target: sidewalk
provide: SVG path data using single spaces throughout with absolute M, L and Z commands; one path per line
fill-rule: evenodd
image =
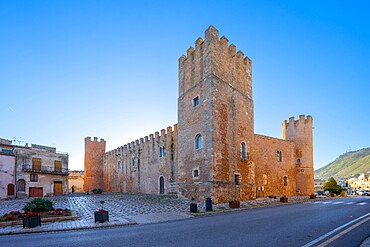
M 179 199 L 173 196 L 133 194 L 125 194 L 105 193 L 101 195 L 79 195 L 52 197 L 48 198 L 54 202 L 54 207 L 69 208 L 75 211 L 79 215 L 79 220 L 48 223 L 43 223 L 41 227 L 27 229 L 20 225 L 0 228 L 0 235 L 11 234 L 16 234 L 57 231 L 109 227 L 162 222 L 166 221 L 184 219 L 196 216 L 243 210 L 250 208 L 281 205 L 288 203 L 279 203 L 279 198 L 275 199 L 271 198 L 261 198 L 254 200 L 241 202 L 241 207 L 237 209 L 230 209 L 227 203 L 213 205 L 213 212 L 205 212 L 205 202 L 198 202 L 198 213 L 190 213 L 190 200 L 186 199 Z M 13 210 L 21 210 L 26 201 L 31 199 L 0 201 L 0 215 Z M 100 200 L 105 200 L 104 208 L 109 211 L 110 222 L 100 223 L 94 223 L 93 212 L 100 207 Z M 308 197 L 289 197 L 289 204 L 311 201 Z

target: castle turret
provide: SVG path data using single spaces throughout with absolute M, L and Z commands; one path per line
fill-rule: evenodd
M 103 164 L 103 158 L 105 153 L 106 143 L 104 139 L 100 139 L 100 142 L 96 136 L 92 141 L 90 137 L 85 137 L 85 149 L 84 172 L 84 190 L 86 191 L 91 190 L 95 188 L 99 188 L 104 189 L 104 184 L 103 177 L 104 173 Z
M 179 87 L 178 110 L 178 145 L 179 171 L 179 191 L 188 198 L 194 197 L 200 200 L 212 195 L 215 202 L 223 202 L 235 199 L 251 199 L 255 198 L 254 175 L 254 165 L 249 154 L 252 152 L 254 137 L 254 114 L 253 110 L 251 60 L 240 51 L 236 52 L 236 46 L 228 43 L 228 39 L 224 37 L 219 38 L 219 31 L 211 25 L 205 32 L 204 40 L 199 37 L 195 42 L 195 50 L 192 46 L 187 50 L 187 54 L 179 57 Z
M 282 138 L 286 140 L 293 141 L 295 144 L 296 170 L 296 185 L 297 195 L 311 195 L 314 191 L 314 179 L 313 156 L 313 152 L 312 117 L 310 116 L 300 115 L 299 120 L 295 120 L 294 117 L 289 118 L 289 121 L 284 121 L 282 125 Z

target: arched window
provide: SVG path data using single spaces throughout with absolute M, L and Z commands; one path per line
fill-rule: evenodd
M 241 160 L 243 160 L 243 161 L 248 159 L 247 150 L 246 144 L 243 142 L 241 144 Z
M 195 149 L 197 150 L 202 148 L 202 141 L 203 143 L 202 139 L 202 135 L 198 134 L 197 136 L 196 134 L 195 143 Z
M 17 191 L 24 192 L 25 192 L 26 188 L 26 183 L 24 179 L 19 179 L 17 182 Z

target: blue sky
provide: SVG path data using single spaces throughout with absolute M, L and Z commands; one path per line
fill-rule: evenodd
M 312 115 L 314 120 L 314 156 L 316 169 L 328 163 L 344 152 L 370 146 L 370 83 L 370 18 L 368 1 L 163 1 L 11 1 L 1 0 L 0 8 L 0 137 L 53 146 L 70 154 L 70 169 L 83 169 L 84 139 L 87 135 L 106 139 L 108 151 L 177 123 L 177 60 L 197 38 L 204 36 L 204 31 L 209 25 L 213 25 L 233 43 L 253 60 L 253 88 L 255 108 L 255 133 L 281 138 L 281 121 L 300 114 Z

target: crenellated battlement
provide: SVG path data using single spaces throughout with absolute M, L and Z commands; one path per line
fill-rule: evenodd
M 104 143 L 105 145 L 105 140 L 101 138 L 100 141 L 99 141 L 97 137 L 94 137 L 92 141 L 91 137 L 86 137 L 85 140 L 85 142 L 98 143 Z
M 195 49 L 191 46 L 187 49 L 186 56 L 182 55 L 179 59 L 179 94 L 180 96 L 195 85 L 212 74 L 246 94 L 252 97 L 252 67 L 252 61 L 241 51 L 237 51 L 235 44 L 229 44 L 229 40 L 223 35 L 219 40 L 219 32 L 215 27 L 211 26 L 205 31 L 205 39 L 199 38 L 195 41 Z
M 177 135 L 178 128 L 176 123 L 173 127 L 171 126 L 167 127 L 167 128 L 144 137 L 126 144 L 126 145 L 122 146 L 110 151 L 106 152 L 106 155 L 115 155 L 119 153 L 119 152 L 123 152 L 129 150 L 136 150 L 142 148 L 146 145 L 152 144 L 156 142 L 161 143 L 165 143 L 171 141 L 171 136 L 173 135 Z
M 300 124 L 304 124 L 311 123 L 312 125 L 312 120 L 313 120 L 312 116 L 308 115 L 307 114 L 307 118 L 305 115 L 299 115 L 299 119 L 297 120 L 295 120 L 295 117 L 291 117 L 290 116 L 289 121 L 285 120 L 283 121 L 282 125 L 286 127 L 293 126 L 293 125 L 296 126 Z

